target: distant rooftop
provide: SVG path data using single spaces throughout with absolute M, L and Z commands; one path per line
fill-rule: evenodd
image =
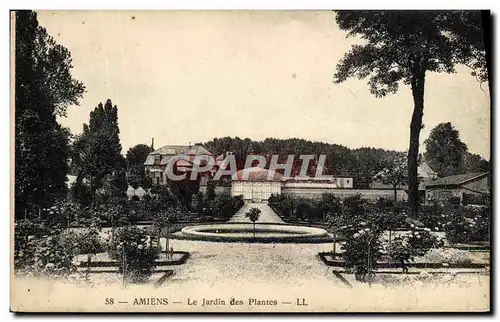
M 198 155 L 212 155 L 212 153 L 207 150 L 203 147 L 199 145 L 191 145 L 193 146 L 185 145 L 166 145 L 150 153 L 150 155 L 175 155 L 179 154 Z
M 440 186 L 459 185 L 467 182 L 477 178 L 480 178 L 489 174 L 489 172 L 483 172 L 481 173 L 469 173 L 449 176 L 447 177 L 440 178 L 431 182 L 429 182 L 425 185 L 428 187 L 436 186 Z

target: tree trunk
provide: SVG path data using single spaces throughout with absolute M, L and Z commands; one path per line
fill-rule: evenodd
M 418 67 L 414 69 L 411 84 L 411 88 L 414 101 L 414 108 L 410 126 L 410 142 L 408 154 L 408 184 L 409 188 L 408 199 L 410 210 L 410 216 L 415 219 L 417 215 L 418 207 L 418 162 L 419 146 L 420 132 L 422 127 L 422 123 L 424 103 L 424 93 L 425 71 Z
M 253 236 L 255 240 L 255 222 L 253 222 Z
M 167 223 L 166 232 L 166 245 L 165 254 L 167 259 L 168 259 L 169 249 L 169 226 Z

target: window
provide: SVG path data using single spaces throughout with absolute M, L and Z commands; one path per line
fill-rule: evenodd
M 161 155 L 155 155 L 155 163 L 160 163 L 161 159 Z

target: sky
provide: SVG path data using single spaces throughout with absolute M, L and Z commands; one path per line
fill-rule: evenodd
M 349 37 L 335 24 L 335 13 L 328 11 L 110 11 L 38 11 L 38 20 L 57 41 L 70 50 L 73 60 L 73 77 L 85 83 L 86 92 L 79 106 L 69 106 L 67 118 L 59 120 L 75 134 L 82 132 L 82 123 L 88 123 L 90 111 L 109 98 L 118 106 L 120 137 L 124 153 L 132 146 L 141 143 L 149 144 L 154 136 L 156 149 L 163 145 L 204 142 L 217 137 L 228 136 L 261 140 L 267 137 L 282 138 L 297 138 L 341 144 L 353 149 L 366 146 L 404 151 L 409 146 L 409 127 L 413 106 L 410 88 L 402 84 L 396 95 L 378 99 L 369 93 L 367 80 L 350 79 L 342 84 L 332 83 L 336 64 L 358 39 Z M 443 122 L 450 122 L 459 130 L 461 140 L 468 145 L 469 151 L 490 159 L 490 110 L 488 86 L 479 84 L 469 68 L 458 65 L 456 74 L 427 73 L 425 95 L 424 128 L 421 132 L 421 144 L 427 138 L 431 129 Z

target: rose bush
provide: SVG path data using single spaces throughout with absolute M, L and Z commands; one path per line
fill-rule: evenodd
M 447 239 L 452 243 L 467 243 L 481 241 L 489 241 L 490 235 L 489 231 L 490 229 L 490 207 L 486 206 L 463 206 L 450 212 L 450 215 L 445 217 L 447 221 L 444 226 L 444 231 L 445 229 Z
M 145 281 L 151 276 L 156 265 L 155 261 L 159 255 L 159 250 L 157 246 L 152 244 L 151 240 L 144 230 L 131 226 L 124 226 L 116 229 L 111 236 L 108 252 L 111 257 L 119 263 L 119 272 L 125 275 L 126 279 L 132 282 L 141 282 Z
M 50 226 L 43 222 L 25 220 L 15 223 L 14 268 L 16 272 L 38 275 L 51 276 L 66 275 L 74 271 L 75 268 L 72 262 L 73 256 L 71 249 L 67 248 L 61 241 L 61 231 L 59 228 Z

